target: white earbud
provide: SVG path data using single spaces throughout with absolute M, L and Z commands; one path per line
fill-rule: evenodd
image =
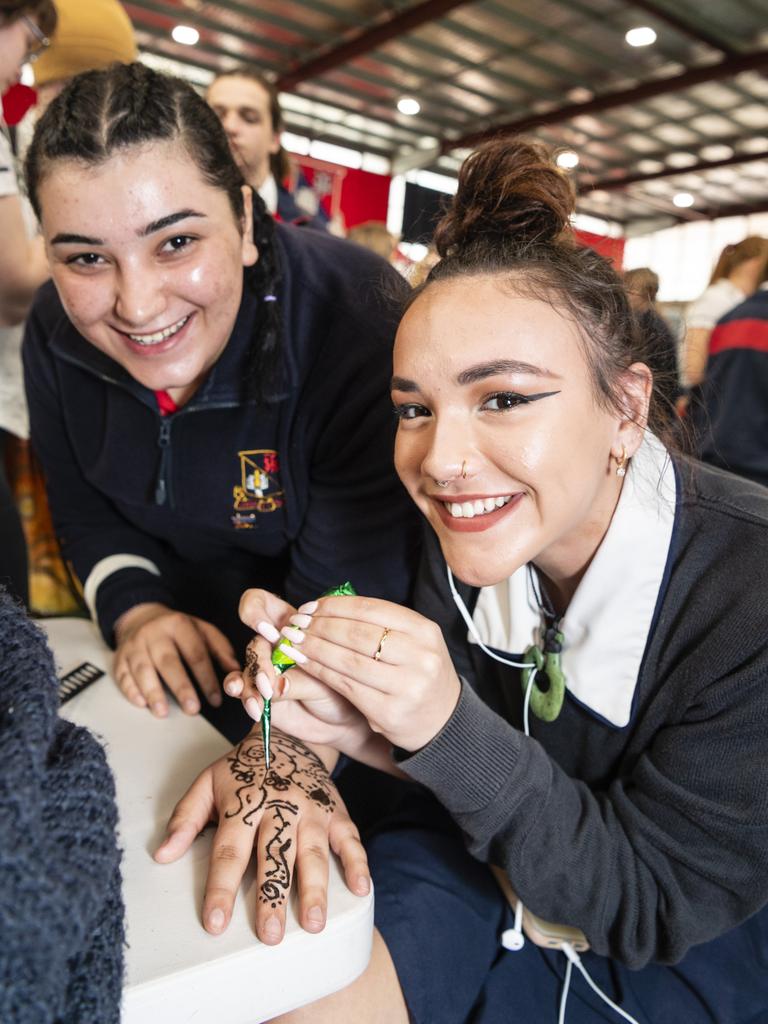
M 511 951 L 518 951 L 522 949 L 526 943 L 522 929 L 522 918 L 523 906 L 522 901 L 518 899 L 516 904 L 514 926 L 504 931 L 501 936 L 501 943 L 504 948 Z

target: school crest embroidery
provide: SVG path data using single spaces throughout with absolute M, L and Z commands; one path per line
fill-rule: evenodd
M 231 518 L 232 524 L 236 529 L 253 529 L 261 514 L 273 512 L 282 507 L 285 502 L 279 479 L 279 459 L 276 450 L 261 450 L 239 451 L 241 483 L 233 487 L 234 507 L 234 514 Z

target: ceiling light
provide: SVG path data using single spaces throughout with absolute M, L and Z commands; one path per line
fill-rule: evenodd
M 711 144 L 703 147 L 699 152 L 699 156 L 709 161 L 727 160 L 734 156 L 734 151 L 730 146 L 723 144 Z
M 421 109 L 420 103 L 415 99 L 411 97 L 401 97 L 397 103 L 397 108 L 399 112 L 405 115 L 412 116 L 418 114 Z
M 178 43 L 186 45 L 195 45 L 199 40 L 200 36 L 198 31 L 194 27 L 182 25 L 178 25 L 173 28 L 171 35 L 173 39 Z
M 641 47 L 653 44 L 657 38 L 656 32 L 650 27 L 645 26 L 631 29 L 625 34 L 625 39 L 628 44 L 634 47 Z
M 577 153 L 569 149 L 558 154 L 556 158 L 556 162 L 559 167 L 565 169 L 571 169 L 576 167 L 579 163 L 579 157 Z
M 695 200 L 693 195 L 687 192 L 681 192 L 674 195 L 672 201 L 675 206 L 679 208 L 685 208 L 690 207 L 694 204 Z

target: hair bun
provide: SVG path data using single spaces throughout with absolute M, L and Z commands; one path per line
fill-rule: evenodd
M 551 243 L 573 240 L 570 217 L 575 207 L 575 194 L 571 181 L 559 170 L 545 146 L 508 136 L 486 142 L 469 156 L 460 168 L 458 190 L 450 207 L 436 228 L 434 241 L 438 252 L 443 257 L 473 246 L 487 244 L 527 245 L 532 242 Z

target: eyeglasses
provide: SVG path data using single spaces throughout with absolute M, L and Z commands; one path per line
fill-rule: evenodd
M 29 47 L 26 57 L 26 61 L 30 63 L 34 62 L 44 50 L 50 46 L 50 40 L 42 31 L 38 25 L 33 19 L 26 15 L 22 15 L 21 20 L 34 39 L 34 43 Z

